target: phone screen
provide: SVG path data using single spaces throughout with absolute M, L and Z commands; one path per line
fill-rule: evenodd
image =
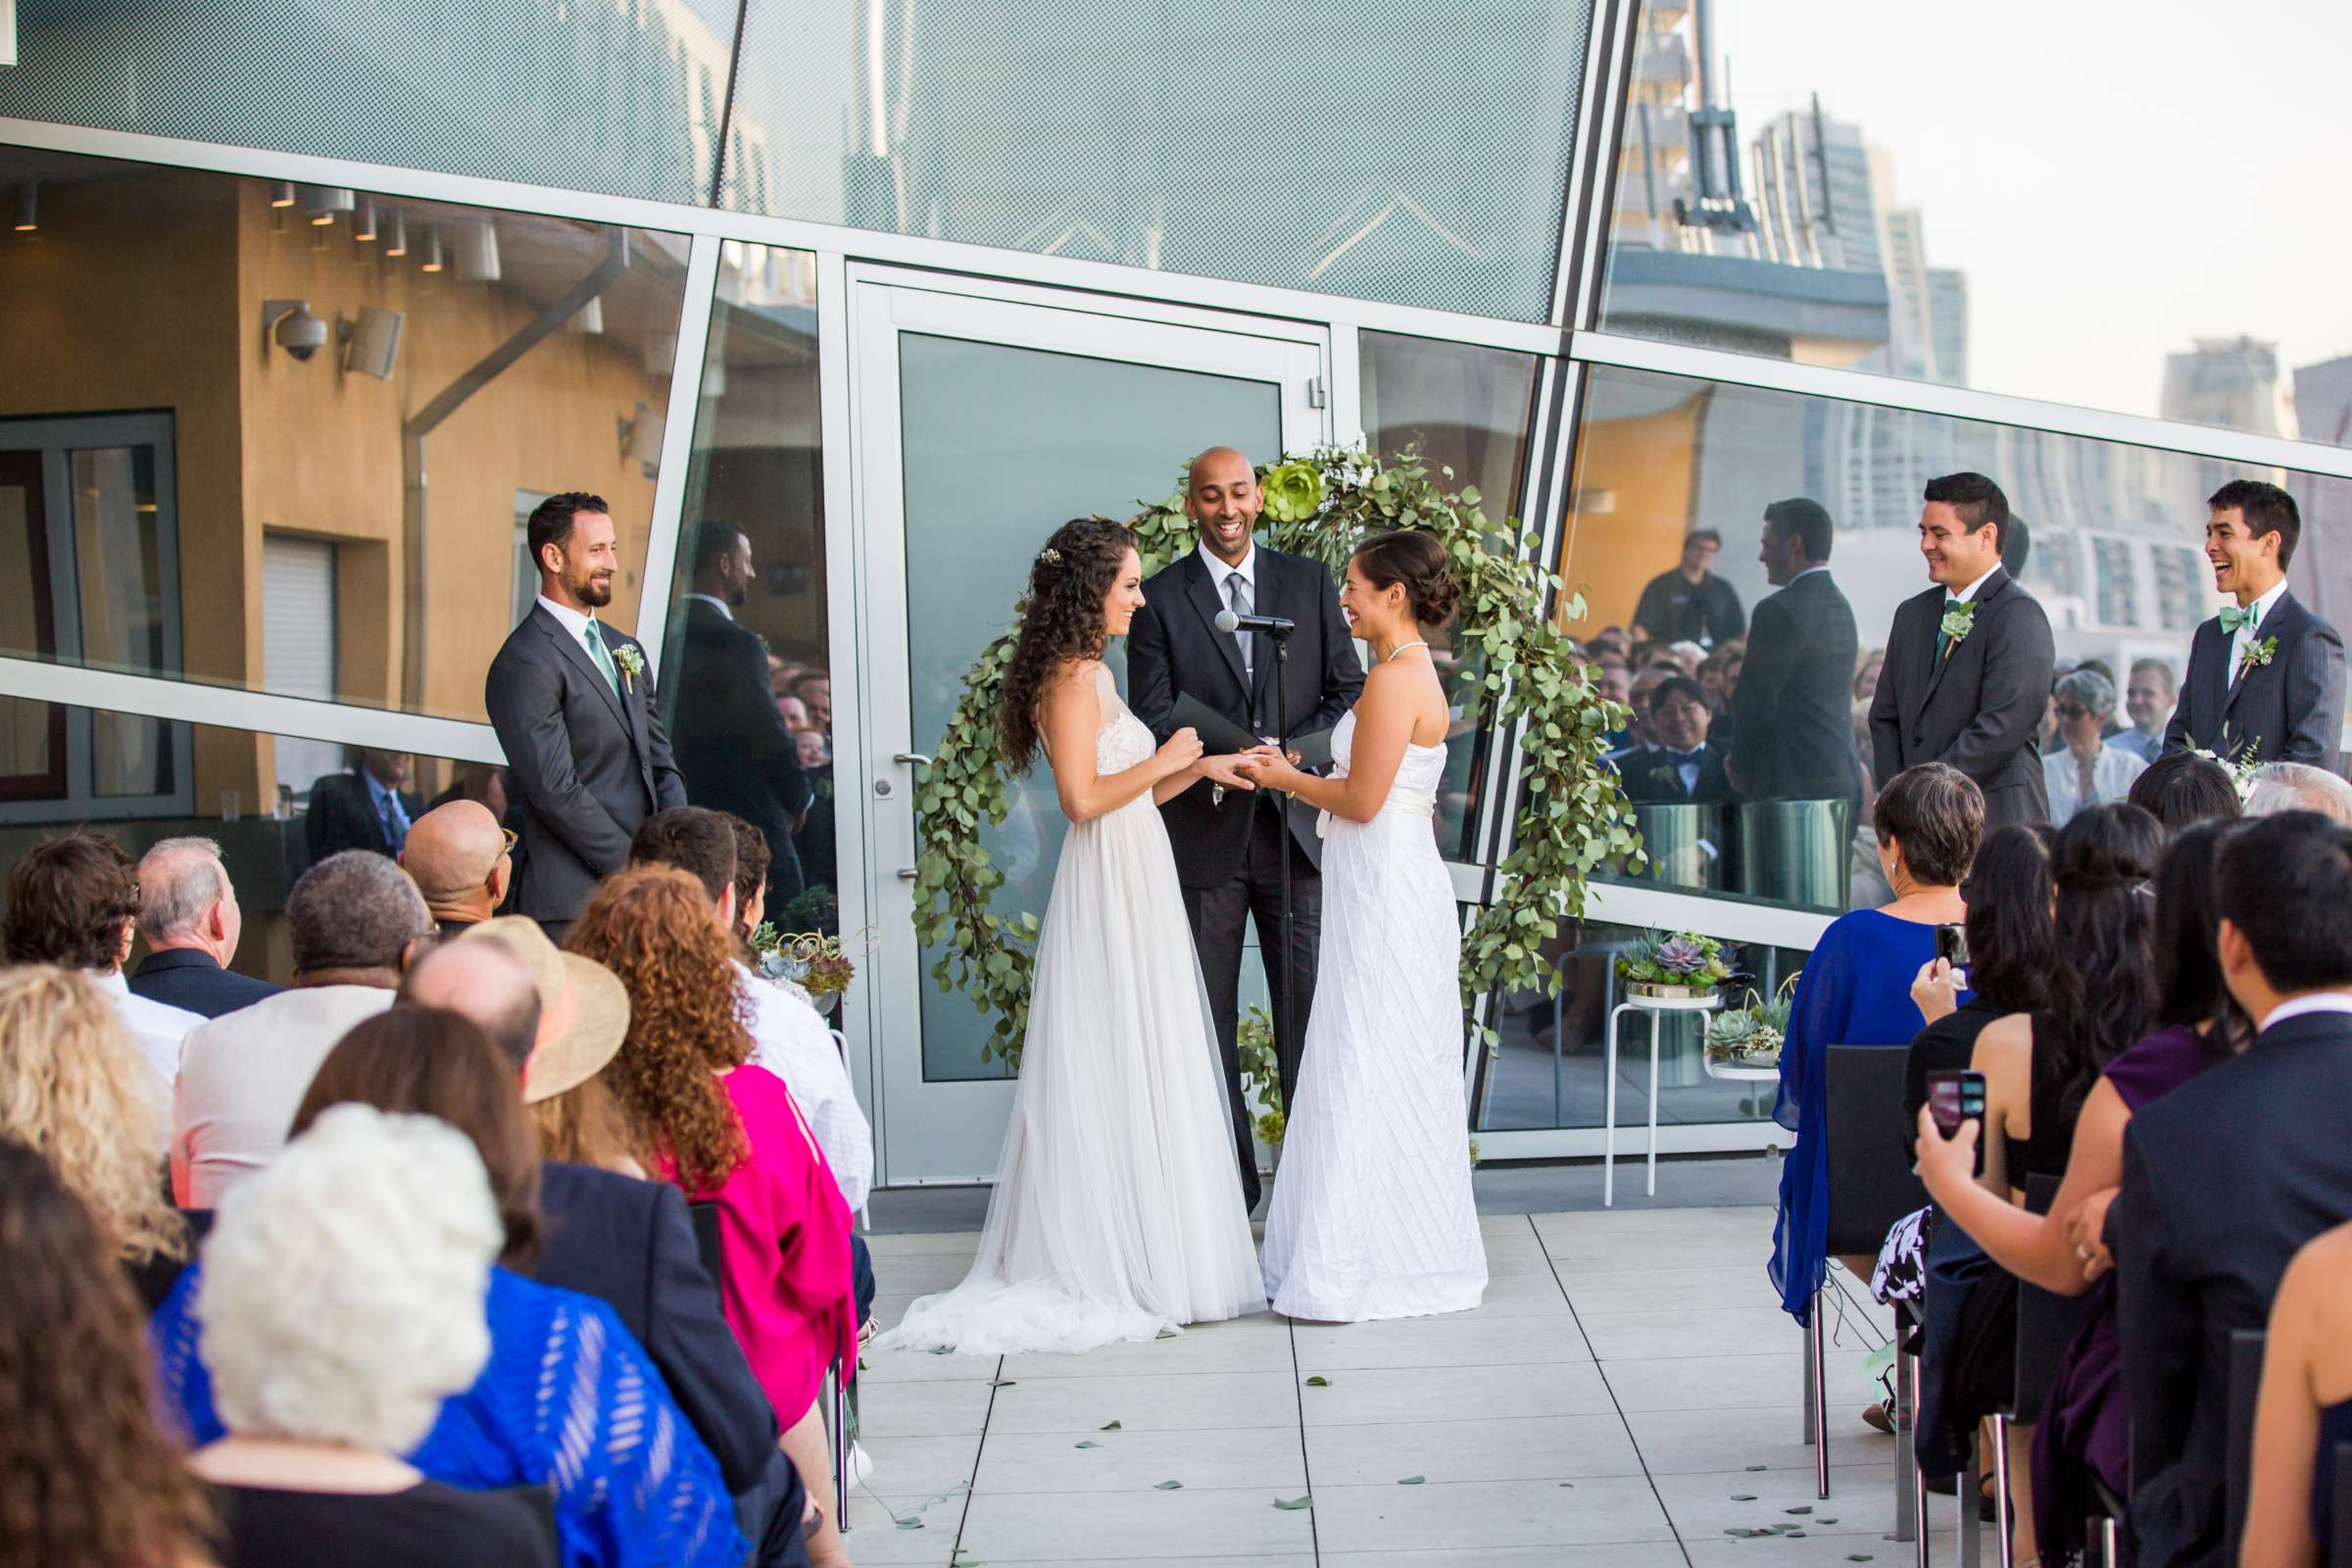
M 1928 1102 L 1938 1132 L 1946 1139 L 1953 1137 L 1965 1121 L 1974 1120 L 1980 1124 L 1980 1135 L 1976 1152 L 1977 1173 L 1982 1174 L 1984 1157 L 1983 1123 L 1986 1106 L 1985 1077 L 1976 1070 L 1938 1070 L 1927 1075 Z
M 1965 926 L 1958 924 L 1942 924 L 1936 927 L 1936 956 L 1952 964 L 1956 968 L 1966 969 L 1970 961 Z

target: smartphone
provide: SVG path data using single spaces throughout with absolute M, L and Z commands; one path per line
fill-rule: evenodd
M 1983 1125 L 1986 1103 L 1986 1085 L 1984 1073 L 1971 1069 L 1931 1071 L 1927 1076 L 1928 1103 L 1940 1136 L 1950 1140 L 1964 1123 L 1973 1120 L 1980 1126 L 1975 1155 L 1975 1174 L 1982 1175 L 1984 1153 Z
M 1960 924 L 1941 924 L 1936 927 L 1936 956 L 1949 962 L 1956 969 L 1966 969 L 1970 960 L 1965 926 Z

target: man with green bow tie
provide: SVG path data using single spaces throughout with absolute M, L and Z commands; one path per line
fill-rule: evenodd
M 2336 629 L 2302 606 L 2287 587 L 2286 572 L 2300 535 L 2299 509 L 2287 491 L 2267 482 L 2236 479 L 2210 497 L 2205 552 L 2220 591 L 2230 599 L 2218 615 L 2197 627 L 2179 704 L 2165 734 L 2165 750 L 2204 750 L 2229 760 L 2287 760 L 2334 769 L 2345 702 L 2344 649 Z

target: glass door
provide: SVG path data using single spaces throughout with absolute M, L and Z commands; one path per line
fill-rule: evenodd
M 875 931 L 869 961 L 877 1121 L 884 1179 L 895 1184 L 982 1180 L 994 1172 L 1012 1087 L 1002 1065 L 981 1057 L 990 1024 L 962 995 L 942 993 L 912 930 L 913 779 L 949 718 L 973 657 L 1007 624 L 1033 556 L 1053 530 L 1074 515 L 1127 515 L 1174 489 L 1182 463 L 1208 445 L 1233 445 L 1260 463 L 1327 439 L 1325 328 L 1164 309 L 1144 319 L 1123 302 L 996 288 L 985 298 L 910 274 L 870 272 L 854 281 L 852 307 L 863 720 L 867 917 Z M 1005 877 L 995 909 L 1043 912 L 1064 825 L 1043 763 L 1019 788 L 1009 817 L 983 839 Z

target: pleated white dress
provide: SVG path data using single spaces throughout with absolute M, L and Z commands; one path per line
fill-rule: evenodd
M 1184 1324 L 1232 1318 L 1263 1307 L 1264 1296 L 1235 1161 L 1216 1039 L 1163 820 L 1148 793 L 1091 822 L 1072 824 L 1064 841 L 1039 941 L 1031 1004 L 1013 1108 L 979 1250 L 968 1276 L 952 1291 L 915 1300 L 900 1325 L 876 1342 L 884 1348 L 949 1348 L 967 1353 L 1078 1352 L 1116 1341 L 1149 1340 Z M 1141 763 L 1155 751 L 1152 733 L 1126 709 L 1106 668 L 1095 674 L 1106 721 L 1097 743 L 1097 768 L 1107 775 Z
M 1316 992 L 1265 1231 L 1263 1276 L 1275 1311 L 1304 1320 L 1351 1322 L 1464 1311 L 1480 1303 L 1488 1277 L 1471 1178 L 1463 1077 L 1464 1052 L 1455 897 L 1430 824 L 1446 753 L 1444 748 L 1409 745 L 1387 801 L 1368 823 L 1323 816 L 1322 920 Z M 1351 711 L 1332 733 L 1336 774 L 1345 777 L 1355 728 Z

